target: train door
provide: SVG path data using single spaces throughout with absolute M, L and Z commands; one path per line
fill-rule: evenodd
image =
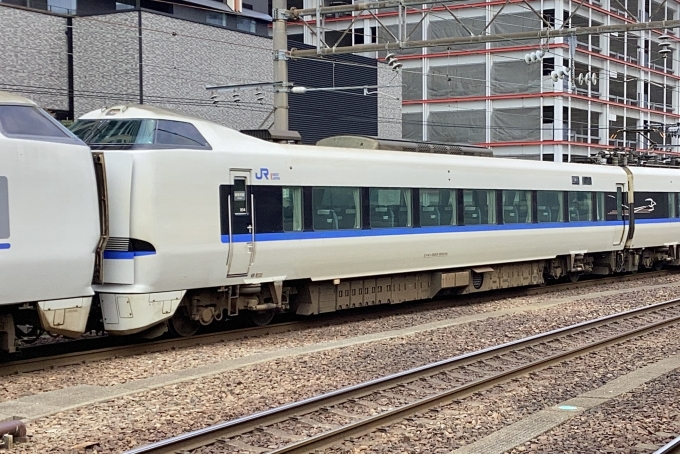
M 251 171 L 247 169 L 230 170 L 230 183 L 231 189 L 228 203 L 229 215 L 228 227 L 229 231 L 229 251 L 227 263 L 227 277 L 247 275 L 255 257 L 255 226 L 254 197 L 250 190 L 250 177 Z
M 624 184 L 617 184 L 617 189 L 615 195 L 616 204 L 615 209 L 615 214 L 618 228 L 614 231 L 613 238 L 613 246 L 621 246 L 626 241 L 628 226 L 628 217 L 627 194 Z

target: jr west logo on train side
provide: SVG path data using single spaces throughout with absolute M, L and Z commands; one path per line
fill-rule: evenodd
M 260 168 L 260 169 L 259 173 L 256 173 L 255 176 L 257 180 L 280 180 L 280 178 L 279 173 L 269 172 L 271 171 L 267 168 Z

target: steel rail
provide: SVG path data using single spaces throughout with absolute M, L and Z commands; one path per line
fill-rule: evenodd
M 103 360 L 113 358 L 127 357 L 142 354 L 155 353 L 194 346 L 207 345 L 250 337 L 256 337 L 324 326 L 330 323 L 345 323 L 369 317 L 385 317 L 401 313 L 450 307 L 452 303 L 478 304 L 501 297 L 505 298 L 546 294 L 566 290 L 592 287 L 619 282 L 627 282 L 642 279 L 677 274 L 676 270 L 662 270 L 631 275 L 617 276 L 586 280 L 573 283 L 556 284 L 542 287 L 509 288 L 490 292 L 474 293 L 456 296 L 455 299 L 446 299 L 414 302 L 408 305 L 377 305 L 358 308 L 356 313 L 348 314 L 340 312 L 324 314 L 332 318 L 293 321 L 265 326 L 240 329 L 205 334 L 184 338 L 164 339 L 135 344 L 108 347 L 21 360 L 0 361 L 0 377 Z M 376 311 L 366 310 L 371 308 Z
M 679 436 L 667 444 L 657 450 L 652 454 L 668 454 L 680 452 L 680 436 Z
M 424 310 L 447 307 L 453 302 L 476 304 L 496 298 L 502 293 L 504 297 L 538 295 L 565 290 L 591 287 L 619 282 L 625 282 L 648 278 L 677 274 L 676 270 L 664 270 L 631 275 L 617 276 L 539 287 L 512 288 L 482 293 L 475 293 L 458 296 L 456 300 L 442 300 L 418 301 L 408 306 L 378 305 L 359 308 L 360 314 L 343 315 L 328 313 L 336 318 L 332 320 L 306 320 L 283 323 L 261 327 L 255 327 L 200 335 L 187 338 L 165 339 L 138 344 L 117 346 L 44 357 L 0 363 L 0 376 L 31 372 L 49 368 L 60 367 L 118 357 L 124 357 L 201 345 L 207 345 L 237 339 L 275 334 L 327 325 L 329 323 L 342 323 L 370 316 L 388 316 L 414 310 Z M 369 307 L 380 311 L 379 313 L 366 311 Z
M 290 331 L 299 326 L 301 322 L 286 322 L 262 327 L 254 327 L 199 335 L 191 337 L 167 339 L 129 345 L 109 347 L 66 354 L 0 363 L 0 376 L 31 372 L 48 368 L 60 367 L 105 359 L 166 351 L 174 349 L 210 344 L 249 337 L 261 336 L 281 333 Z
M 533 346 L 626 319 L 678 306 L 680 299 L 676 299 L 599 318 L 474 352 L 469 353 L 397 373 L 247 416 L 129 450 L 124 454 L 155 454 L 190 450 L 211 444 L 219 440 L 250 432 L 261 426 L 266 426 L 333 405 L 423 378 L 455 367 L 459 367 L 486 360 L 498 355 Z M 299 452 L 308 452 L 328 446 L 338 441 L 367 433 L 406 416 L 458 398 L 466 396 L 536 369 L 541 369 L 551 364 L 588 353 L 661 328 L 680 321 L 680 314 L 623 333 L 619 333 L 593 343 L 533 361 L 497 375 L 489 376 L 417 401 L 271 451 L 276 454 Z

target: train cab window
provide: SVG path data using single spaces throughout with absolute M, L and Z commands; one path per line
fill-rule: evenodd
M 580 191 L 576 192 L 570 191 L 568 194 L 568 199 L 569 221 L 573 222 L 582 221 L 592 221 L 593 219 L 592 192 Z
M 537 222 L 541 223 L 546 222 L 563 222 L 564 204 L 564 197 L 562 191 L 537 191 Z
M 420 226 L 433 226 L 456 225 L 456 191 L 452 189 L 420 189 Z
M 360 206 L 360 193 L 359 188 L 331 187 L 314 187 L 312 192 L 313 226 L 314 230 L 336 230 L 359 229 L 361 225 Z
M 10 105 L 2 105 L 0 108 L 0 130 L 4 136 L 15 138 L 23 138 L 32 140 L 78 141 L 67 130 L 47 114 L 32 106 Z
M 492 224 L 496 224 L 496 190 L 463 190 L 463 207 L 464 225 Z
M 302 188 L 298 187 L 282 187 L 282 198 L 283 208 L 282 212 L 283 218 L 283 228 L 284 232 L 302 231 L 303 227 L 303 220 L 302 215 L 303 211 L 302 196 Z
M 381 228 L 408 227 L 412 226 L 411 199 L 411 189 L 389 188 L 370 188 L 369 192 L 370 206 L 370 224 L 371 228 Z
M 156 126 L 154 143 L 162 145 L 170 145 L 178 147 L 208 147 L 207 141 L 200 133 L 195 126 L 189 123 L 177 121 L 158 120 Z
M 84 140 L 91 132 L 97 123 L 97 120 L 78 120 L 69 128 L 72 133 L 82 140 Z
M 606 220 L 606 194 L 602 192 L 595 193 L 596 211 L 596 221 L 602 221 Z
M 532 206 L 532 195 L 531 191 L 515 190 L 504 190 L 502 194 L 503 220 L 504 224 L 521 223 L 532 223 L 532 218 L 531 208 Z
M 677 217 L 677 209 L 676 194 L 674 193 L 669 193 L 668 195 L 669 217 L 669 218 L 673 218 Z
M 185 122 L 165 120 L 143 119 L 129 119 L 119 120 L 107 119 L 105 120 L 97 120 L 95 126 L 83 125 L 82 122 L 91 120 L 79 120 L 70 127 L 74 131 L 80 131 L 80 137 L 94 149 L 140 149 L 168 149 L 173 148 L 212 149 L 207 141 L 192 124 Z

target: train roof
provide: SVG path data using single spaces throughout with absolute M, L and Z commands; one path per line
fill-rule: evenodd
M 35 102 L 25 97 L 8 92 L 4 91 L 0 91 L 0 104 L 11 104 L 16 105 L 16 104 L 36 106 L 38 105 Z
M 261 145 L 263 141 L 254 137 L 247 135 L 226 126 L 210 121 L 168 109 L 148 105 L 132 104 L 122 104 L 117 106 L 106 107 L 89 112 L 79 117 L 77 121 L 86 120 L 143 120 L 147 119 L 177 121 L 190 123 L 197 127 L 201 133 L 213 147 L 223 141 L 228 140 L 232 142 L 238 141 L 256 145 Z
M 205 122 L 205 120 L 189 116 L 185 114 L 168 109 L 160 108 L 148 105 L 132 104 L 123 104 L 114 106 L 101 108 L 82 115 L 79 119 L 109 119 L 112 117 L 119 119 L 158 119 L 173 120 Z

